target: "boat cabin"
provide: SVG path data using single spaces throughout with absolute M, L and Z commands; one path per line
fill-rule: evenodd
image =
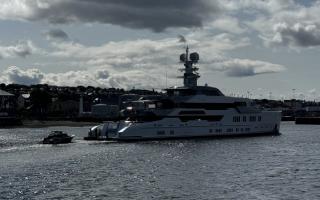
M 198 86 L 194 87 L 184 87 L 170 88 L 166 89 L 167 93 L 167 94 L 169 97 L 174 96 L 192 96 L 197 95 L 216 96 L 224 96 L 224 94 L 218 89 L 213 87 L 205 86 Z

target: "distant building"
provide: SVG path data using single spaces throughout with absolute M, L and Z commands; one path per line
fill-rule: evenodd
M 2 90 L 0 90 L 0 127 L 4 126 L 19 125 L 21 124 L 21 122 L 19 118 L 17 117 L 16 108 L 17 110 L 16 103 L 16 99 L 14 95 Z
M 320 106 L 308 106 L 304 108 L 306 109 L 305 110 L 308 112 L 320 112 Z
M 141 97 L 140 95 L 134 94 L 123 94 L 125 95 L 121 95 L 119 98 L 119 105 L 120 109 L 122 109 L 126 107 L 127 107 L 127 106 L 130 102 L 139 100 Z
M 2 90 L 0 90 L 0 117 L 4 117 L 9 116 L 14 114 L 16 107 L 15 97 L 14 95 Z
M 17 99 L 17 106 L 18 110 L 20 110 L 26 108 L 28 106 L 30 106 L 30 94 L 20 94 Z
M 54 100 L 50 105 L 49 109 L 49 113 L 53 115 L 62 115 L 65 117 L 72 117 L 77 115 L 78 113 L 79 108 L 79 104 L 77 101 L 71 100 L 67 100 L 63 101 L 59 100 Z
M 115 105 L 97 104 L 92 106 L 92 110 L 91 114 L 93 117 L 100 118 L 115 118 L 119 116 L 119 107 L 116 105 Z
M 284 105 L 291 108 L 292 109 L 296 111 L 297 110 L 301 110 L 303 106 L 302 107 L 302 102 L 300 100 L 296 100 L 292 99 L 294 100 L 284 100 Z

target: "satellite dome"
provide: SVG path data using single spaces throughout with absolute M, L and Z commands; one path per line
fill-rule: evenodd
M 190 60 L 194 62 L 198 62 L 199 58 L 199 54 L 196 52 L 192 53 L 190 55 Z
M 185 62 L 186 60 L 186 54 L 185 53 L 180 55 L 180 60 L 181 62 Z

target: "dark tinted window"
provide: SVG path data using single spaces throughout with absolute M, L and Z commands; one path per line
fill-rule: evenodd
M 196 91 L 191 89 L 187 89 L 189 90 L 180 90 L 179 92 L 180 96 L 189 96 L 196 95 Z
M 202 90 L 201 93 L 208 96 L 223 96 L 223 94 L 217 89 L 211 89 L 209 90 Z
M 205 112 L 200 110 L 195 110 L 193 111 L 183 111 L 179 112 L 180 115 L 184 115 L 197 114 L 197 115 L 201 114 L 205 114 Z
M 181 108 L 201 108 L 209 110 L 223 110 L 231 108 L 235 108 L 236 107 L 235 104 L 231 103 L 180 103 L 178 106 Z
M 171 100 L 168 99 L 164 99 L 162 100 L 157 103 L 158 107 L 159 107 L 163 109 L 173 109 L 175 107 L 175 103 Z
M 238 106 L 244 106 L 245 107 L 247 105 L 246 102 L 235 102 L 235 105 Z
M 184 122 L 191 120 L 200 120 L 215 121 L 222 121 L 220 120 L 224 117 L 221 115 L 212 115 L 210 116 L 179 116 L 180 120 Z

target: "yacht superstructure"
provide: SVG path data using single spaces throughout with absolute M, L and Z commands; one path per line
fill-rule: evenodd
M 197 81 L 199 77 L 198 69 L 195 65 L 199 59 L 199 53 L 193 53 L 189 54 L 189 49 L 186 47 L 186 53 L 180 55 L 180 59 L 184 64 L 183 73 L 184 86 L 180 87 L 174 87 L 166 89 L 166 95 L 162 98 L 155 100 L 143 99 L 131 102 L 131 105 L 126 110 L 128 117 L 126 120 L 122 120 L 115 122 L 108 122 L 94 127 L 89 131 L 88 138 L 111 140 L 136 140 L 151 139 L 174 138 L 219 136 L 236 135 L 256 135 L 279 134 L 281 116 L 281 112 L 275 111 L 265 111 L 255 106 L 252 100 L 245 98 L 227 97 L 217 88 L 206 86 L 198 86 Z

